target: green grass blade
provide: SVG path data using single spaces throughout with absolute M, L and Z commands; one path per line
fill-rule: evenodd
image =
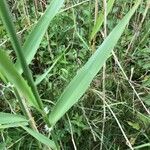
M 100 15 L 99 15 L 97 20 L 92 30 L 92 32 L 90 36 L 90 41 L 93 39 L 96 34 L 100 29 L 104 21 L 104 13 L 102 12 L 100 12 Z M 107 6 L 107 16 L 109 14 L 112 9 L 113 5 L 115 0 L 109 0 Z
M 111 56 L 111 52 L 117 43 L 124 30 L 130 19 L 138 7 L 141 1 L 139 0 L 137 0 L 135 5 L 118 24 L 112 31 L 109 35 L 97 50 L 91 57 L 88 61 L 80 70 L 70 83 L 66 88 L 63 93 L 58 100 L 52 111 L 49 115 L 49 119 L 52 126 L 53 125 L 70 109 L 79 99 L 85 92 L 88 88 L 93 79 L 102 67 L 106 60 Z
M 12 45 L 17 55 L 18 60 L 23 71 L 24 77 L 27 81 L 31 88 L 33 93 L 36 98 L 36 100 L 38 104 L 42 111 L 43 108 L 43 105 L 37 90 L 36 85 L 35 87 L 31 72 L 27 64 L 26 59 L 23 52 L 22 48 L 17 36 L 14 24 L 13 23 L 11 15 L 9 9 L 9 7 L 6 1 L 5 0 L 1 0 L 0 3 L 0 15 L 2 19 L 4 25 L 10 38 Z
M 0 129 L 12 128 L 16 127 L 20 127 L 20 125 L 25 126 L 29 125 L 28 124 L 27 122 L 18 122 L 16 123 L 12 123 L 8 124 L 0 125 Z
M 150 148 L 150 143 L 142 144 L 142 145 L 136 146 L 134 147 L 134 150 L 140 150 L 140 149 L 149 149 Z M 147 147 L 147 148 L 146 148 Z M 148 147 L 149 147 L 149 148 Z
M 38 104 L 32 92 L 30 87 L 29 87 L 27 83 L 22 76 L 18 73 L 13 64 L 10 60 L 6 54 L 3 50 L 0 50 L 0 72 L 2 72 L 4 76 L 8 79 L 8 81 L 14 85 L 24 98 L 26 98 L 30 104 L 31 105 L 37 108 L 39 108 Z
M 0 112 L 0 123 L 1 125 L 6 124 L 17 123 L 26 122 L 27 123 L 28 122 L 25 118 L 24 116 L 18 115 L 7 113 Z
M 20 126 L 32 136 L 40 142 L 44 144 L 53 149 L 56 149 L 56 147 L 53 141 L 48 138 L 40 133 L 36 132 L 31 129 L 24 126 Z
M 62 56 L 63 55 L 60 56 L 56 59 L 52 65 L 52 66 L 49 67 L 46 72 L 41 75 L 40 76 L 36 78 L 35 84 L 37 85 L 41 83 L 42 81 L 43 80 L 44 80 L 49 73 L 54 67 L 60 59 Z
M 23 46 L 24 54 L 24 55 L 26 59 L 28 64 L 30 64 L 30 63 L 34 57 L 34 56 L 36 53 L 39 46 L 46 31 L 51 21 L 56 15 L 61 7 L 62 7 L 64 0 L 52 0 L 50 4 L 46 10 L 44 14 L 39 20 L 35 26 L 32 31 L 27 38 L 27 39 L 24 44 Z M 19 63 L 19 61 L 18 60 L 16 64 L 17 70 L 22 73 L 22 69 Z
M 0 72 L 0 80 L 1 78 L 3 82 L 6 83 L 7 83 L 6 79 L 4 78 L 6 77 L 4 77 L 2 72 Z

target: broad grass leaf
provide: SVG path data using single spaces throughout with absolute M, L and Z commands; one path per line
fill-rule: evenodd
M 116 45 L 130 19 L 138 7 L 141 1 L 142 0 L 137 0 L 134 6 L 116 26 L 104 41 L 99 47 L 97 50 L 91 57 L 87 62 L 80 70 L 77 75 L 73 78 L 69 85 L 67 86 L 49 115 L 49 120 L 51 124 L 52 125 L 53 125 L 70 109 L 81 97 L 86 91 L 90 85 L 93 79 L 100 70 L 105 62 L 111 55 L 111 53 L 113 49 Z
M 56 15 L 62 6 L 64 2 L 64 0 L 52 0 L 50 4 L 47 8 L 45 12 L 39 20 L 27 38 L 24 44 L 22 50 L 23 48 L 23 52 L 27 62 L 27 64 L 31 64 L 30 63 L 34 57 L 35 53 L 36 55 L 37 49 L 38 49 L 44 35 L 47 30 L 49 25 L 51 21 Z M 22 69 L 20 64 L 18 60 L 16 63 L 16 67 L 18 71 L 22 73 Z
M 6 53 L 2 50 L 0 50 L 0 72 L 4 73 L 3 74 L 11 84 L 13 84 L 19 92 L 23 98 L 25 98 L 29 103 L 31 105 L 37 108 L 38 110 L 39 108 L 39 107 L 35 98 L 32 92 L 30 87 L 29 87 L 27 83 L 24 79 L 18 72 L 15 68 L 13 63 L 10 60 Z
M 25 118 L 24 116 L 13 114 L 8 113 L 0 112 L 0 124 L 2 125 L 6 124 L 17 123 L 26 122 L 27 123 L 28 122 Z

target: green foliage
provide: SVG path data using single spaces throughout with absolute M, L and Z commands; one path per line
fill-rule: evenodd
M 0 50 L 0 71 L 4 73 L 4 75 L 12 85 L 13 84 L 21 94 L 22 97 L 26 98 L 27 101 L 28 99 L 29 104 L 33 106 L 38 109 L 39 109 L 39 107 L 35 98 L 30 87 L 29 87 L 27 83 L 24 79 L 17 71 L 12 63 L 6 54 L 7 53 L 2 50 Z
M 137 3 L 130 11 L 120 22 L 113 30 L 105 40 L 102 44 L 97 50 L 91 57 L 87 62 L 79 71 L 75 77 L 73 78 L 71 82 L 60 97 L 54 108 L 50 114 L 49 117 L 51 125 L 53 125 L 70 109 L 80 98 L 85 92 L 89 86 L 93 79 L 99 71 L 107 59 L 110 57 L 111 53 L 124 30 L 130 19 L 139 5 L 141 1 L 137 1 Z
M 10 113 L 6 113 L 0 112 L 0 123 L 1 125 L 15 123 L 27 122 L 27 121 L 24 116 L 11 114 Z
M 27 38 L 22 49 L 23 49 L 23 52 L 28 64 L 30 64 L 30 63 L 34 57 L 34 56 L 36 53 L 38 48 L 45 33 L 51 21 L 55 16 L 58 12 L 59 10 L 62 6 L 64 2 L 64 0 L 52 0 L 50 4 L 43 15 L 42 16 L 39 20 L 35 27 L 34 27 L 32 31 Z M 16 67 L 17 69 L 21 70 L 21 65 L 20 67 L 19 65 L 19 62 L 17 62 Z M 21 72 L 23 71 L 19 71 Z
M 56 147 L 53 141 L 50 140 L 50 139 L 43 135 L 39 133 L 32 130 L 31 129 L 24 126 L 21 127 L 31 135 L 42 143 L 55 150 L 56 148 Z
M 123 133 L 120 129 L 121 128 L 131 144 L 130 148 L 137 149 L 149 149 L 150 138 L 149 133 L 150 118 L 140 101 L 131 87 L 130 82 L 143 102 L 148 109 L 150 105 L 149 89 L 150 85 L 149 70 L 149 51 L 150 47 L 149 26 L 149 10 L 148 1 L 135 1 L 136 5 L 140 4 L 140 8 L 136 9 L 133 1 L 122 0 L 118 1 L 111 0 L 107 0 L 107 31 L 108 37 L 104 40 L 104 27 L 102 26 L 104 21 L 104 6 L 103 1 L 98 1 L 98 18 L 94 26 L 95 14 L 96 1 L 84 1 L 78 0 L 70 1 L 52 0 L 48 2 L 46 1 L 11 0 L 7 1 L 12 15 L 8 14 L 8 8 L 4 14 L 3 0 L 0 0 L 2 22 L 0 19 L 0 47 L 6 51 L 0 50 L 0 122 L 0 149 L 39 149 L 58 148 L 66 150 L 75 149 L 110 149 L 114 150 L 119 149 L 128 149 L 128 145 Z M 124 72 L 123 74 L 115 57 L 110 57 L 113 49 Z M 92 46 L 90 40 L 95 39 L 95 48 L 98 50 L 94 53 L 91 52 Z M 23 66 L 29 67 L 32 73 L 31 77 L 27 78 L 28 74 Z M 19 49 L 22 53 L 20 57 L 13 43 L 18 43 Z M 116 121 L 113 115 L 120 121 L 120 127 Z M 106 63 L 106 69 L 101 69 L 104 63 Z M 40 111 L 38 99 L 40 99 L 41 104 Z M 124 73 L 128 76 L 128 82 L 125 77 Z M 108 110 L 109 105 L 113 113 Z M 25 65 L 21 64 L 24 58 Z M 99 91 L 98 95 L 93 91 Z M 108 105 L 105 104 L 103 98 Z M 63 6 L 62 10 L 59 9 Z
M 90 36 L 90 39 L 91 41 L 100 29 L 104 21 L 104 12 L 100 12 L 100 13 L 96 22 L 94 26 L 93 27 L 92 32 Z M 112 8 L 115 1 L 116 0 L 109 0 L 107 6 L 107 15 L 108 15 Z

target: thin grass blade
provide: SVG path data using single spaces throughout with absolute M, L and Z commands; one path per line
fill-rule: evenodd
M 102 67 L 105 62 L 111 55 L 111 53 L 113 49 L 116 45 L 126 26 L 134 13 L 138 7 L 141 1 L 142 0 L 137 0 L 134 6 L 133 7 L 118 24 L 112 31 L 109 35 L 99 47 L 96 51 L 91 57 L 88 61 L 80 70 L 70 83 L 66 88 L 63 93 L 58 100 L 58 101 L 49 115 L 49 120 L 51 124 L 52 125 L 53 125 L 70 109 L 80 98 L 86 91 L 90 85 L 93 79 Z
M 29 128 L 24 126 L 21 126 L 23 129 L 36 139 L 40 142 L 44 144 L 53 149 L 56 149 L 56 147 L 53 141 L 48 138 L 40 133 L 36 132 Z
M 18 122 L 16 123 L 12 123 L 8 124 L 0 125 L 0 129 L 14 128 L 19 127 L 21 126 L 19 125 L 26 126 L 29 124 L 26 122 Z
M 48 70 L 44 72 L 46 73 L 44 73 L 38 77 L 36 79 L 35 84 L 37 85 L 41 83 L 42 81 L 43 80 L 44 80 L 49 73 L 54 67 L 60 59 L 62 56 L 63 55 L 60 56 L 56 59 L 52 65 L 53 66 L 51 66 L 47 69 Z
M 97 20 L 92 30 L 92 32 L 90 36 L 90 41 L 91 41 L 100 29 L 104 21 L 104 13 L 102 12 L 100 12 L 100 15 L 99 15 Z M 107 16 L 109 14 L 112 9 L 113 5 L 115 1 L 116 0 L 109 0 L 107 6 Z
M 146 144 L 139 145 L 134 147 L 134 150 L 140 150 L 140 149 L 149 149 L 150 148 L 150 143 L 146 143 Z M 147 148 L 146 148 L 147 147 Z M 149 148 L 148 147 L 149 147 Z

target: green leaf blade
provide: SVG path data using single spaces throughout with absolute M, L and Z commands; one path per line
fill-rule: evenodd
M 62 56 L 61 54 L 54 62 L 47 70 L 47 72 L 46 70 L 43 74 L 36 78 L 35 84 L 37 85 L 41 83 L 46 77 L 49 73 L 54 67 L 60 59 Z
M 111 53 L 111 52 L 115 46 L 123 32 L 130 19 L 138 7 L 140 3 L 140 0 L 138 0 L 134 6 L 112 31 L 102 44 L 97 50 L 91 57 L 88 61 L 81 69 L 79 72 L 73 79 L 64 91 L 63 93 L 54 107 L 52 111 L 49 115 L 49 119 L 52 126 L 53 125 L 70 109 L 79 99 L 85 92 L 88 88 L 93 79 L 102 67 L 106 60 L 110 57 Z
M 28 122 L 25 118 L 24 116 L 12 114 L 8 113 L 0 112 L 0 122 L 1 126 L 3 124 L 19 123 L 24 122 Z
M 27 100 L 28 100 L 29 104 L 33 106 L 38 109 L 39 109 L 38 103 L 37 102 L 33 94 L 31 89 L 28 85 L 26 81 L 24 79 L 17 71 L 14 66 L 14 65 L 10 60 L 6 54 L 3 50 L 0 50 L 0 71 L 7 79 L 7 80 L 15 86 L 21 95 L 22 96 Z
M 27 62 L 27 64 L 31 64 L 30 63 L 34 57 L 34 56 L 36 53 L 39 46 L 46 31 L 47 30 L 50 23 L 53 18 L 55 17 L 59 10 L 62 6 L 64 2 L 64 0 L 52 0 L 50 4 L 46 10 L 44 14 L 39 20 L 35 26 L 32 31 L 27 38 L 27 39 L 24 44 L 23 47 L 23 52 Z M 16 66 L 17 70 L 22 73 L 22 71 L 21 67 L 19 63 L 19 61 L 16 62 Z
M 53 149 L 56 149 L 56 147 L 53 141 L 48 138 L 40 133 L 37 132 L 32 130 L 32 129 L 29 128 L 24 126 L 20 126 L 32 136 L 40 142 L 44 144 Z

